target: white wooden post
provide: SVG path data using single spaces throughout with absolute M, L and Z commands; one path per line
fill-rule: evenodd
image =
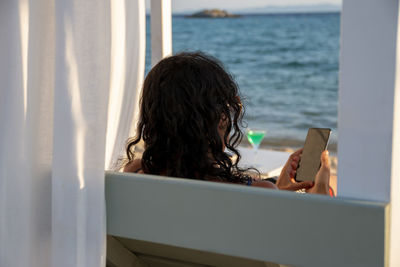
M 172 54 L 172 29 L 171 0 L 151 0 L 151 65 L 153 66 L 159 62 L 163 58 Z
M 343 0 L 342 29 L 340 64 L 339 111 L 338 127 L 339 131 L 338 150 L 338 196 L 389 202 L 391 208 L 390 229 L 389 266 L 400 266 L 400 204 L 400 109 L 399 82 L 400 74 L 399 70 L 398 25 L 398 0 L 385 1 L 377 0 Z
M 342 41 L 340 60 L 339 111 L 338 127 L 339 131 L 338 152 L 339 163 L 338 182 L 338 192 L 341 196 L 390 202 L 390 193 L 392 154 L 392 141 L 393 133 L 395 78 L 398 1 L 362 0 L 344 0 L 342 16 Z
M 390 205 L 391 209 L 390 228 L 390 233 L 389 266 L 393 267 L 396 266 L 400 266 L 400 253 L 399 255 L 400 247 L 400 30 L 398 28 L 396 58 L 396 76 L 394 97 L 393 106 L 393 131 L 392 144 L 391 189 L 391 200 Z M 400 5 L 398 6 L 398 14 L 400 14 Z M 398 19 L 398 25 L 400 25 L 400 16 Z

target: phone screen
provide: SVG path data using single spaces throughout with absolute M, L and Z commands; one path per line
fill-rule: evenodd
M 326 150 L 331 130 L 326 128 L 310 128 L 307 135 L 304 146 L 295 177 L 296 181 L 314 181 L 321 164 L 320 158 L 323 151 Z

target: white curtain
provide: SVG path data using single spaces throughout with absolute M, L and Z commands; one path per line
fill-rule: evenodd
M 138 95 L 144 73 L 145 33 L 145 9 L 143 0 L 55 0 L 5 0 L 0 3 L 0 267 L 37 266 L 103 266 L 105 262 L 105 231 L 104 166 L 111 166 L 121 156 L 126 139 L 132 132 L 132 123 L 137 112 Z

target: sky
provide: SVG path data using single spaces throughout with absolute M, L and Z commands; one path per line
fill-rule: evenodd
M 172 0 L 172 11 L 173 13 L 189 11 L 194 11 L 209 8 L 215 8 L 233 10 L 239 10 L 242 8 L 265 7 L 266 6 L 279 6 L 310 5 L 327 4 L 331 4 L 340 5 L 343 0 L 244 0 L 181 0 Z M 150 4 L 150 0 L 146 0 L 146 8 L 148 11 Z

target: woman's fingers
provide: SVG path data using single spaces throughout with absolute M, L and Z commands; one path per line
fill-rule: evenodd
M 323 194 L 327 195 L 329 194 L 329 190 L 330 170 L 330 164 L 329 155 L 328 151 L 324 151 L 321 155 L 321 167 L 318 172 L 315 179 L 315 185 L 310 191 L 310 193 Z
M 292 153 L 289 157 L 289 158 L 287 162 L 291 162 L 290 163 L 294 161 L 298 162 L 300 158 L 301 152 L 302 154 L 303 149 L 302 148 Z
M 304 182 L 300 182 L 292 183 L 285 188 L 284 189 L 284 190 L 295 191 L 302 189 L 307 189 L 311 188 L 314 184 L 314 182 L 312 181 L 302 181 Z
M 290 179 L 294 177 L 295 173 L 295 172 L 297 168 L 301 153 L 302 153 L 303 149 L 299 149 L 290 155 L 290 156 L 283 168 L 280 174 L 276 184 L 280 189 L 284 189 L 292 183 Z
M 330 161 L 329 154 L 328 150 L 326 150 L 322 152 L 321 157 L 321 168 L 327 169 L 330 170 Z
M 290 163 L 290 167 L 295 170 L 295 168 L 296 170 L 300 159 L 299 153 L 301 153 L 302 149 L 297 151 L 292 154 L 291 155 L 289 158 L 288 163 Z
M 303 148 L 301 148 L 296 151 L 292 153 L 290 157 L 293 159 L 295 157 L 300 157 L 301 153 L 303 152 Z
M 291 162 L 291 166 L 293 169 L 297 169 L 298 163 L 297 161 L 293 161 Z
M 321 157 L 321 165 L 320 169 L 317 174 L 316 179 L 316 183 L 318 179 L 323 180 L 329 179 L 328 180 L 329 182 L 330 170 L 330 165 L 329 152 L 326 150 L 322 152 Z M 324 181 L 319 181 L 322 182 Z
M 311 181 L 295 182 L 291 181 L 286 175 L 284 180 L 282 174 L 280 178 L 277 183 L 279 189 L 292 191 L 296 191 L 302 189 L 306 189 L 309 193 L 325 194 L 329 193 L 330 165 L 329 152 L 325 150 L 321 155 L 321 167 L 316 176 L 315 182 Z M 300 158 L 301 153 L 304 149 L 299 149 L 291 155 L 288 161 L 289 164 L 285 165 L 284 169 L 290 173 L 290 177 L 294 177 L 297 169 Z M 291 167 L 289 171 L 288 165 Z

